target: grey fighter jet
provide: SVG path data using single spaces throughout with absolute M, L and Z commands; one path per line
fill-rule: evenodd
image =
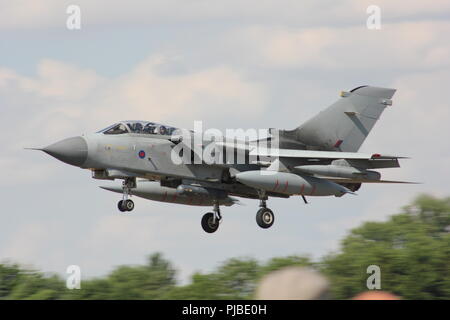
M 196 206 L 211 206 L 213 211 L 204 214 L 201 223 L 205 232 L 214 233 L 222 220 L 220 206 L 231 206 L 239 202 L 238 197 L 257 199 L 260 207 L 256 215 L 256 222 L 262 228 L 270 228 L 274 222 L 274 213 L 265 205 L 269 197 L 280 197 L 301 196 L 306 204 L 309 196 L 333 196 L 340 197 L 348 193 L 355 193 L 363 183 L 403 183 L 399 181 L 381 180 L 381 174 L 376 169 L 399 167 L 399 157 L 377 153 L 357 153 L 360 147 L 385 108 L 391 105 L 395 89 L 361 86 L 347 92 L 343 91 L 336 102 L 297 128 L 290 130 L 271 129 L 264 138 L 237 140 L 222 139 L 216 136 L 207 137 L 196 132 L 147 121 L 121 121 L 95 133 L 66 139 L 40 149 L 46 153 L 68 164 L 91 170 L 93 178 L 104 180 L 123 179 L 122 186 L 102 186 L 103 189 L 123 194 L 118 204 L 120 212 L 131 212 L 135 207 L 130 195 L 157 201 Z M 206 161 L 203 154 L 207 149 L 214 161 Z

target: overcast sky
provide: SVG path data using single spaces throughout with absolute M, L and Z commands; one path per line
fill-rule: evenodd
M 0 258 L 63 274 L 69 264 L 80 265 L 84 277 L 101 276 L 117 265 L 143 263 L 148 254 L 159 251 L 176 264 L 184 281 L 196 270 L 208 271 L 229 257 L 253 257 L 263 260 L 280 255 L 307 254 L 316 259 L 339 248 L 339 242 L 352 228 L 367 220 L 383 221 L 423 191 L 438 196 L 448 196 L 450 152 L 450 96 L 450 1 L 399 1 L 312 1 L 224 0 L 145 1 L 129 0 L 122 5 L 110 1 L 0 0 L 0 105 L 2 124 L 0 163 L 4 176 L 1 186 Z M 89 171 L 69 166 L 43 153 L 26 151 L 22 147 L 49 145 L 64 138 L 96 131 L 121 119 L 143 119 L 191 129 L 195 120 L 204 120 L 204 127 L 227 128 L 274 128 L 292 129 L 338 99 L 338 93 L 364 84 L 396 88 L 393 107 L 387 108 L 360 151 L 394 154 L 413 158 L 401 162 L 403 168 L 383 170 L 383 178 L 425 182 L 419 185 L 364 185 L 355 196 L 312 198 L 306 206 L 298 196 L 287 200 L 271 199 L 267 205 L 277 214 L 274 226 L 265 231 L 255 224 L 258 201 L 243 200 L 244 205 L 222 209 L 224 221 L 216 234 L 207 234 L 201 229 L 200 218 L 209 208 L 182 206 L 135 199 L 136 207 L 131 215 L 119 214 L 116 205 L 120 195 L 97 188 L 102 182 L 91 179 Z M 367 8 L 372 3 L 381 7 L 381 31 L 366 28 Z M 68 30 L 66 9 L 72 3 L 81 7 L 81 30 Z

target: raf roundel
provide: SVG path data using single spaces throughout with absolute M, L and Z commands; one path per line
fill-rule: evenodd
M 146 151 L 141 150 L 138 154 L 139 158 L 144 159 L 146 155 L 145 152 Z

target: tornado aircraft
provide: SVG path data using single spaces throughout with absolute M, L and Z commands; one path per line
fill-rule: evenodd
M 212 207 L 211 212 L 206 213 L 201 220 L 202 229 L 209 234 L 215 232 L 222 221 L 220 208 L 239 204 L 238 197 L 259 200 L 259 208 L 256 214 L 256 221 L 259 227 L 266 229 L 272 226 L 275 221 L 273 211 L 266 206 L 270 197 L 287 198 L 298 195 L 306 204 L 309 197 L 333 196 L 338 197 L 356 193 L 364 183 L 406 183 L 401 181 L 382 180 L 378 169 L 399 167 L 400 157 L 381 153 L 359 153 L 358 150 L 386 107 L 391 106 L 395 89 L 366 86 L 361 86 L 349 91 L 342 91 L 338 100 L 330 106 L 293 130 L 269 129 L 264 137 L 233 139 L 216 134 L 208 135 L 192 130 L 187 130 L 148 121 L 121 121 L 95 133 L 65 139 L 43 148 L 30 148 L 42 151 L 67 164 L 90 170 L 94 179 L 107 180 L 122 180 L 121 185 L 103 185 L 103 189 L 122 194 L 117 206 L 121 212 L 128 213 L 134 209 L 134 203 L 130 198 L 134 196 L 151 200 L 186 205 Z M 296 113 L 289 117 L 298 117 Z

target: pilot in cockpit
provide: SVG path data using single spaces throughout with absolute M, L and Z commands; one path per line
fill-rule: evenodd
M 128 122 L 118 123 L 100 131 L 104 134 L 109 135 L 113 135 L 130 133 L 139 134 L 164 135 L 170 135 L 177 129 L 172 127 L 162 125 L 150 122 L 141 122 L 133 122 Z
M 130 123 L 129 126 L 132 132 L 135 133 L 142 133 L 143 129 L 143 127 L 141 123 L 137 122 L 133 123 Z
M 155 127 L 154 123 L 149 123 L 147 124 L 146 124 L 143 130 L 144 133 L 149 134 L 155 134 L 156 125 Z
M 166 127 L 162 125 L 159 127 L 159 134 L 164 135 L 166 135 L 167 131 Z

